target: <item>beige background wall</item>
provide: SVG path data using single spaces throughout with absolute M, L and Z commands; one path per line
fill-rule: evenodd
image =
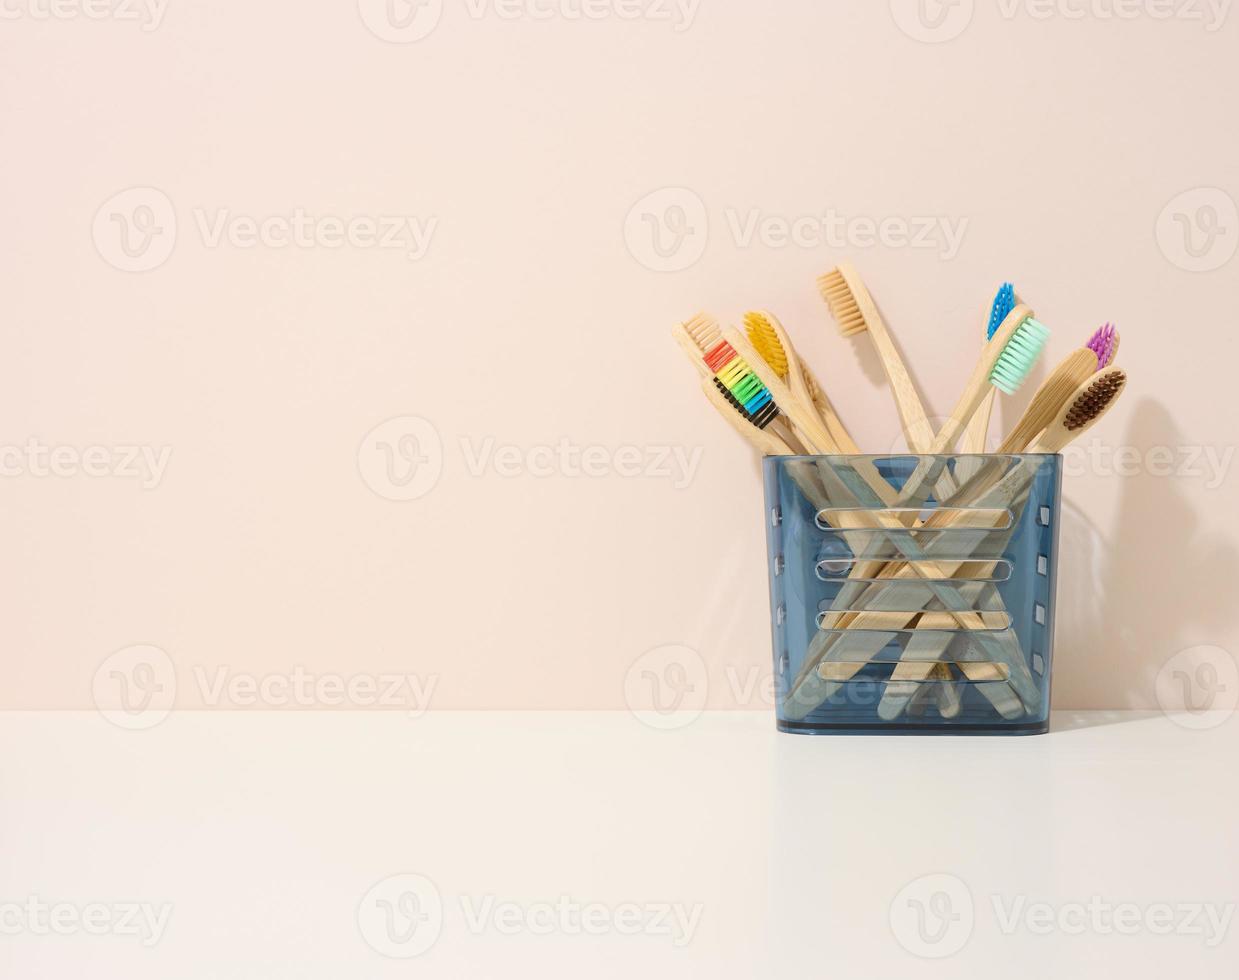
M 546 0 L 523 4 L 354 4 L 4 0 L 0 31 L 4 292 L 0 385 L 0 581 L 5 599 L 3 707 L 346 706 L 621 708 L 642 697 L 643 673 L 680 665 L 701 704 L 767 709 L 768 641 L 760 491 L 753 455 L 706 407 L 666 328 L 702 307 L 729 319 L 758 304 L 782 315 L 864 447 L 883 452 L 897 445 L 896 417 L 867 346 L 838 337 L 813 286 L 818 273 L 851 256 L 871 284 L 934 412 L 945 414 L 969 371 L 992 289 L 1010 277 L 1054 332 L 1048 359 L 1057 361 L 1107 318 L 1119 324 L 1132 388 L 1069 476 L 1056 667 L 1057 707 L 1155 707 L 1182 650 L 1202 696 L 1236 697 L 1239 642 L 1234 298 L 1239 280 L 1239 143 L 1231 124 L 1239 14 L 1197 2 L 892 3 Z

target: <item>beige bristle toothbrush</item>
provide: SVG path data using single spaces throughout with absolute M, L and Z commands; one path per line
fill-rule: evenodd
M 934 440 L 934 434 L 917 391 L 886 325 L 865 285 L 852 265 L 845 262 L 818 278 L 818 286 L 843 336 L 866 332 L 879 356 L 894 398 L 906 440 L 913 453 L 926 453 Z
M 921 504 L 927 475 L 941 465 L 934 457 L 950 450 L 964 425 L 976 409 L 990 384 L 1009 395 L 1018 389 L 1039 357 L 1049 334 L 1048 329 L 1034 319 L 1030 308 L 1020 303 L 1009 313 L 982 351 L 972 375 L 953 412 L 905 485 L 909 489 L 899 496 L 897 506 L 917 509 Z M 856 598 L 857 589 L 845 587 L 835 599 L 845 610 Z

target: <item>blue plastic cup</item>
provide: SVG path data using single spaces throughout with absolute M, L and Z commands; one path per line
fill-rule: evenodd
M 931 456 L 771 456 L 764 460 L 777 722 L 782 731 L 806 734 L 1040 734 L 1048 730 L 1050 699 L 1061 459 L 1057 454 Z

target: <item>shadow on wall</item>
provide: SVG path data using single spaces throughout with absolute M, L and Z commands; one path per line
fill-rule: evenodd
M 1160 669 L 1175 653 L 1197 644 L 1222 644 L 1239 619 L 1233 588 L 1239 574 L 1239 556 L 1230 541 L 1208 536 L 1185 487 L 1199 488 L 1202 483 L 1185 484 L 1183 476 L 1154 475 L 1142 466 L 1139 475 L 1122 477 L 1122 488 L 1117 512 L 1110 528 L 1097 528 L 1066 498 L 1062 513 L 1054 675 L 1054 702 L 1056 709 L 1156 708 L 1155 680 Z M 1136 447 L 1143 457 L 1150 447 L 1182 447 L 1190 445 L 1160 402 L 1146 397 L 1136 405 L 1123 438 L 1112 445 Z M 1221 504 L 1224 489 L 1210 490 Z M 1212 447 L 1215 452 L 1226 453 L 1226 447 Z M 1065 498 L 1071 497 L 1068 477 Z

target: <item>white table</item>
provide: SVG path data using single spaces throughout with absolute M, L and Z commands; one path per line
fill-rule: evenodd
M 656 731 L 624 713 L 276 713 L 176 712 L 148 731 L 127 731 L 89 713 L 1 714 L 0 975 L 17 978 L 550 977 L 765 977 L 783 969 L 814 977 L 1154 977 L 1233 978 L 1239 974 L 1239 923 L 1218 924 L 1239 900 L 1239 719 L 1219 716 L 1199 731 L 1160 715 L 1127 713 L 1057 714 L 1051 735 L 1025 738 L 813 737 L 778 735 L 769 713 L 706 714 L 679 731 Z

